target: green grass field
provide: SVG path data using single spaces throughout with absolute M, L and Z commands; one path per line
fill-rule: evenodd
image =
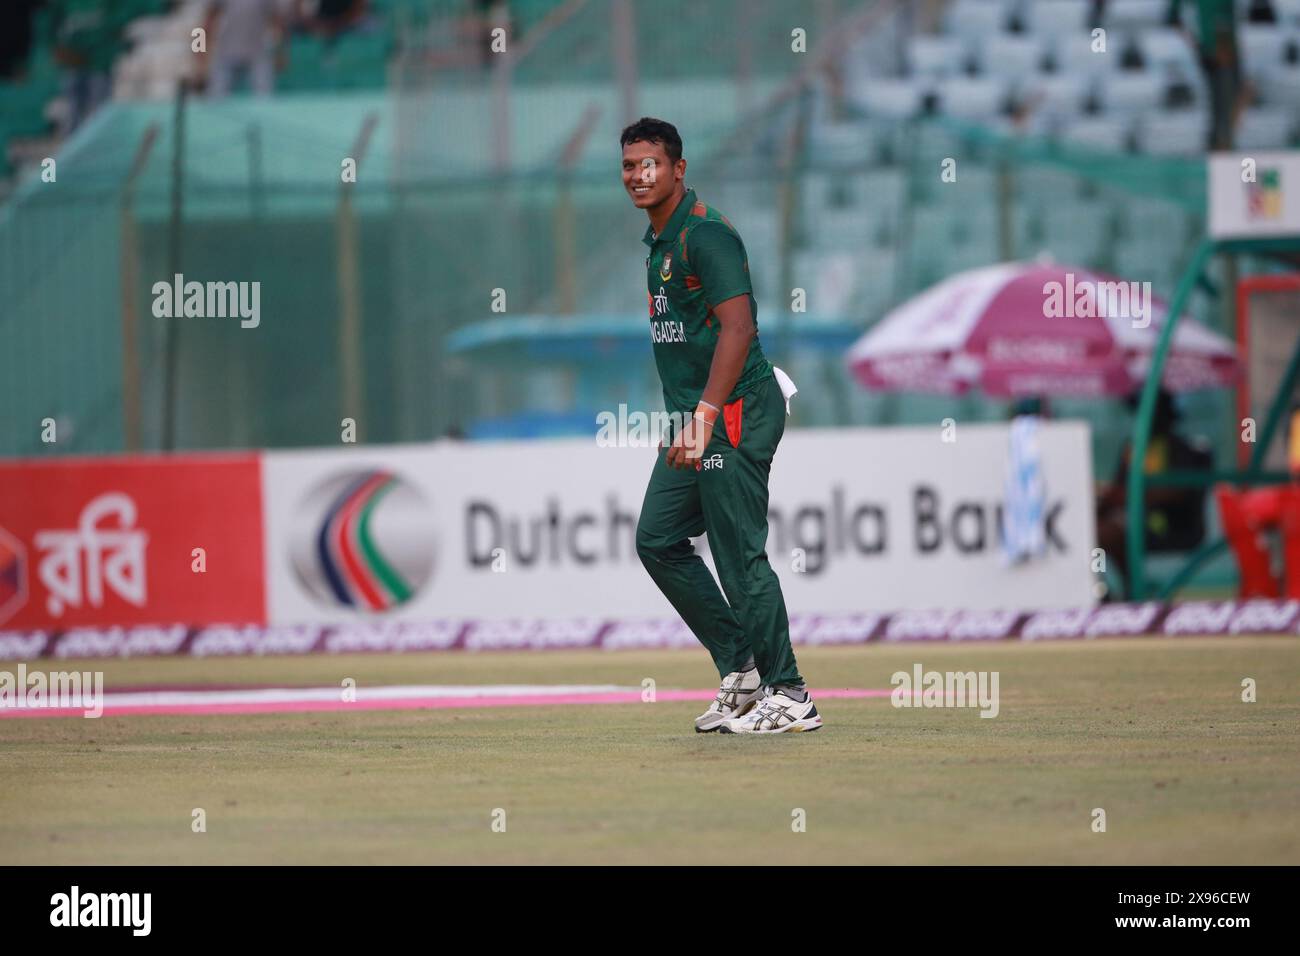
M 727 863 L 794 862 L 849 863 L 1300 864 L 1300 641 L 1281 638 L 1122 639 L 1048 644 L 920 645 L 801 649 L 800 665 L 813 687 L 887 688 L 895 670 L 998 670 L 1001 714 L 982 720 L 976 710 L 893 708 L 888 698 L 824 701 L 825 728 L 816 733 L 758 738 L 693 734 L 694 702 L 425 711 L 183 717 L 165 716 L 0 720 L 0 863 Z M 505 653 L 206 660 L 176 659 L 41 662 L 52 669 L 104 669 L 107 690 L 131 684 L 270 683 L 289 685 L 436 683 L 611 683 L 636 687 L 648 676 L 661 688 L 706 688 L 713 677 L 703 651 Z M 1257 681 L 1258 702 L 1242 703 L 1241 681 Z M 193 809 L 206 810 L 207 832 L 191 832 Z M 1092 832 L 1092 809 L 1106 810 L 1107 832 Z M 506 810 L 506 832 L 491 830 L 493 809 Z M 792 832 L 794 809 L 806 812 L 806 832 Z

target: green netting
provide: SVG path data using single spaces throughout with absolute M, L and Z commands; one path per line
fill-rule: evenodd
M 596 412 L 622 404 L 653 410 L 660 402 L 644 328 L 643 215 L 630 206 L 619 184 L 617 134 L 627 117 L 609 33 L 612 3 L 511 5 L 523 29 L 547 29 L 502 88 L 483 67 L 432 56 L 482 37 L 455 33 L 468 5 L 389 2 L 384 8 L 425 25 L 398 37 L 387 89 L 192 102 L 186 109 L 179 231 L 172 227 L 173 104 L 113 105 L 84 128 L 59 156 L 58 183 L 26 182 L 0 217 L 0 454 L 120 450 L 129 435 L 124 374 L 138 376 L 140 447 L 164 447 L 164 407 L 175 412 L 174 445 L 183 449 L 337 443 L 341 417 L 355 418 L 365 441 L 421 441 L 455 428 L 478 436 L 591 433 Z M 738 3 L 733 34 L 685 3 L 634 6 L 639 55 L 635 112 L 671 117 L 687 140 L 688 182 L 736 223 L 749 249 L 765 346 L 804 386 L 794 425 L 917 423 L 1003 417 L 1005 402 L 868 394 L 848 379 L 841 357 L 851 341 L 895 304 L 957 270 L 1048 253 L 1063 262 L 1148 280 L 1167 295 L 1203 229 L 1204 163 L 1106 156 L 939 123 L 870 121 L 810 88 L 791 96 L 790 80 L 807 62 L 788 52 L 791 25 L 817 30 L 786 3 Z M 152 290 L 178 266 L 188 280 L 260 282 L 262 326 L 243 330 L 234 319 L 177 319 L 174 375 L 168 390 L 165 321 L 152 316 Z M 1114 405 L 1062 402 L 1057 413 L 1090 418 L 1098 433 L 1097 470 L 1108 473 L 1127 424 Z M 1228 397 L 1209 394 L 1189 398 L 1190 430 L 1227 442 Z M 376 124 L 344 219 L 339 169 L 371 116 Z M 151 127 L 157 135 L 128 205 L 123 193 L 134 156 Z M 1201 293 L 1193 309 L 1218 327 L 1227 319 L 1221 301 Z M 39 441 L 44 417 L 61 422 L 57 446 Z M 958 159 L 957 183 L 941 182 L 940 163 Z M 358 278 L 353 314 L 344 291 L 352 263 Z M 790 311 L 794 289 L 805 291 L 807 312 Z M 853 4 L 823 6 L 826 24 Z M 352 313 L 361 332 L 353 341 L 344 333 Z M 505 294 L 505 312 L 491 308 L 498 288 Z M 132 350 L 122 344 L 128 327 L 137 330 Z

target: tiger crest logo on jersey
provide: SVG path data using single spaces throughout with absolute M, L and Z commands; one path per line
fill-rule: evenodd
M 664 257 L 661 263 L 659 272 L 661 280 L 666 282 L 671 279 L 672 253 L 670 250 Z

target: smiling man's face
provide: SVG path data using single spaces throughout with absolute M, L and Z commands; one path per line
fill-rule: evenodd
M 677 182 L 683 179 L 686 166 L 685 158 L 672 163 L 662 145 L 645 141 L 637 141 L 623 146 L 622 169 L 623 183 L 635 206 L 644 209 L 654 208 L 673 196 Z

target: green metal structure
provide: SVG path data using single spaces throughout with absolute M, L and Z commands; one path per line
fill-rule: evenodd
M 1130 574 L 1129 599 L 1141 602 L 1154 587 L 1145 574 L 1146 551 L 1143 516 L 1146 486 L 1208 488 L 1219 482 L 1250 485 L 1280 484 L 1292 480 L 1286 472 L 1266 472 L 1263 468 L 1264 457 L 1300 377 L 1300 344 L 1296 345 L 1274 399 L 1272 400 L 1246 470 L 1176 471 L 1148 477 L 1142 467 L 1130 467 L 1127 477 L 1127 546 Z M 1143 462 L 1147 452 L 1160 381 L 1172 345 L 1174 333 L 1195 288 L 1204 280 L 1209 262 L 1216 255 L 1275 255 L 1281 253 L 1300 253 L 1300 236 L 1262 239 L 1203 239 L 1178 283 L 1155 350 L 1134 421 L 1132 437 L 1132 462 Z M 1164 585 L 1159 596 L 1167 600 L 1191 579 L 1200 567 L 1227 548 L 1226 538 L 1220 537 L 1203 544 Z

